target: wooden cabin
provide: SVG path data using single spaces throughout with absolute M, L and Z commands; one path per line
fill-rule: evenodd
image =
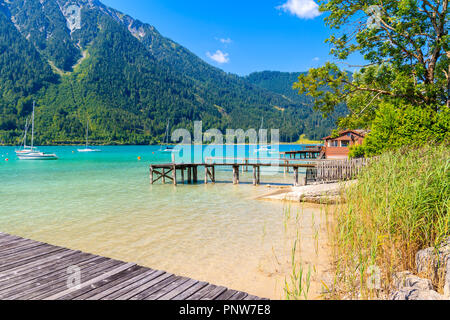
M 347 159 L 349 154 L 349 147 L 358 144 L 362 144 L 364 139 L 367 132 L 362 130 L 346 130 L 339 133 L 337 137 L 330 136 L 323 138 L 324 142 L 325 154 L 325 159 Z

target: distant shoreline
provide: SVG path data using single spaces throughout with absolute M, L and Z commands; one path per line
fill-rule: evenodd
M 180 145 L 184 146 L 188 144 L 90 144 L 89 147 L 98 147 L 121 146 L 173 146 Z M 45 144 L 43 145 L 36 145 L 36 147 L 82 147 L 86 144 Z M 316 143 L 309 143 L 287 142 L 280 142 L 279 145 L 320 145 L 323 143 L 314 142 Z M 0 147 L 19 147 L 21 146 L 10 144 L 0 144 Z M 247 144 L 237 143 L 231 145 L 245 145 L 256 146 L 260 144 Z M 210 146 L 215 145 L 221 145 L 225 146 L 228 144 L 201 144 Z M 194 146 L 197 144 L 191 144 Z M 269 145 L 271 144 L 266 144 Z

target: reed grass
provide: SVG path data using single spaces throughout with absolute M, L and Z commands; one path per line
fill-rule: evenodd
M 448 145 L 430 146 L 415 150 L 407 148 L 383 154 L 364 169 L 358 178 L 358 182 L 345 191 L 346 202 L 336 207 L 331 237 L 333 246 L 336 276 L 336 285 L 333 292 L 334 298 L 370 299 L 377 298 L 388 293 L 393 274 L 398 271 L 415 270 L 415 255 L 418 250 L 428 247 L 438 246 L 444 238 L 450 235 L 449 227 L 450 221 L 449 205 L 450 201 L 450 175 L 449 171 L 450 153 Z M 379 268 L 382 281 L 380 287 L 374 288 L 369 285 L 374 268 Z

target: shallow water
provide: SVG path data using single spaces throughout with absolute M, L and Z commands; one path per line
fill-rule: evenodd
M 235 186 L 229 183 L 232 177 L 231 169 L 223 168 L 216 172 L 217 180 L 225 183 L 171 186 L 159 184 L 149 185 L 148 163 L 170 161 L 170 154 L 158 153 L 159 147 L 128 146 L 124 147 L 100 147 L 103 153 L 81 154 L 76 152 L 76 147 L 42 147 L 40 151 L 55 152 L 61 159 L 57 161 L 19 161 L 15 159 L 14 148 L 0 146 L 0 231 L 70 248 L 131 262 L 206 281 L 270 298 L 280 298 L 280 277 L 271 277 L 270 262 L 274 251 L 286 245 L 283 221 L 285 212 L 282 203 L 261 201 L 252 199 L 270 190 L 265 186 L 254 187 L 250 184 L 252 177 L 252 172 L 241 174 L 242 184 Z M 275 173 L 266 174 L 263 170 L 261 180 L 267 183 L 292 183 L 292 174 Z M 301 146 L 280 146 L 281 151 L 297 149 Z M 199 181 L 203 180 L 203 171 L 199 169 Z

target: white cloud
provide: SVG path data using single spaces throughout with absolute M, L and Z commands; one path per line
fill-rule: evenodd
M 220 38 L 219 41 L 224 44 L 228 44 L 232 43 L 232 39 L 228 38 Z
M 212 54 L 209 52 L 206 53 L 207 56 L 212 60 L 220 64 L 228 63 L 230 59 L 229 58 L 229 54 L 227 53 L 222 52 L 221 50 L 217 50 L 214 54 Z
M 315 61 L 319 61 L 321 59 L 319 57 L 315 57 L 311 60 Z
M 300 18 L 305 19 L 312 19 L 320 15 L 319 6 L 314 0 L 289 0 L 281 6 L 275 7 L 279 10 L 282 10 L 290 13 Z

